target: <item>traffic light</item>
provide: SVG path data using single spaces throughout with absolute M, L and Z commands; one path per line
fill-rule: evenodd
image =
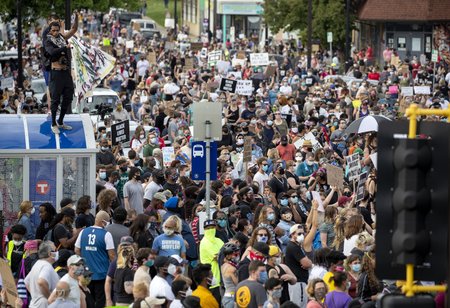
M 405 264 L 423 265 L 430 248 L 430 236 L 425 223 L 427 215 L 431 208 L 430 190 L 427 186 L 427 176 L 430 170 L 432 157 L 432 153 L 429 139 L 399 139 L 395 147 L 394 154 L 394 165 L 396 181 L 393 194 L 393 212 L 395 224 L 392 240 L 392 244 L 394 260 L 396 264 Z
M 449 212 L 448 208 L 450 197 L 449 175 L 450 171 L 450 125 L 446 123 L 432 122 L 419 122 L 418 132 L 422 137 L 418 139 L 407 139 L 408 125 L 407 121 L 386 122 L 379 126 L 378 139 L 377 184 L 376 203 L 376 274 L 379 279 L 405 279 L 405 264 L 415 264 L 414 278 L 418 280 L 435 281 L 443 281 L 447 279 L 448 257 L 447 245 L 448 241 Z

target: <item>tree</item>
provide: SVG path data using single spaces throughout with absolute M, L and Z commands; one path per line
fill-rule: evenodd
M 343 47 L 345 43 L 345 34 L 346 14 L 345 10 L 346 0 L 312 0 L 313 18 L 312 23 L 313 35 L 313 39 L 320 39 L 321 43 L 327 47 L 326 38 L 327 32 L 333 32 L 333 45 L 337 45 Z M 271 30 L 275 32 L 282 30 L 286 31 L 301 30 L 302 37 L 306 37 L 307 23 L 307 14 L 308 0 L 266 0 L 264 4 L 264 17 Z M 356 5 L 352 1 L 350 21 L 352 25 L 355 18 Z

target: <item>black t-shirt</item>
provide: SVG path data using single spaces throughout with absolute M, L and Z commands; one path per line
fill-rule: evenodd
M 166 182 L 163 187 L 164 190 L 168 190 L 171 191 L 172 195 L 175 196 L 181 191 L 181 186 L 179 184 L 175 183 L 173 184 Z
M 75 226 L 77 229 L 87 227 L 94 225 L 95 221 L 95 219 L 93 215 L 89 213 L 90 214 L 86 214 L 82 213 L 77 216 L 75 220 Z
M 239 262 L 237 270 L 238 274 L 238 281 L 240 282 L 245 280 L 248 279 L 249 275 L 249 271 L 248 268 L 250 263 L 250 259 L 246 257 L 245 259 Z
M 270 187 L 272 191 L 272 192 L 276 194 L 276 198 L 278 199 L 280 193 L 287 192 L 288 188 L 288 183 L 285 177 L 278 178 L 274 176 L 269 182 L 268 184 Z
M 289 241 L 286 248 L 285 264 L 290 268 L 296 277 L 298 282 L 302 282 L 307 283 L 309 274 L 308 275 L 308 270 L 301 268 L 300 260 L 306 257 L 305 253 L 301 247 L 295 243 Z
M 134 273 L 132 269 L 125 267 L 127 268 L 117 268 L 115 272 L 114 279 L 114 293 L 116 296 L 116 302 L 121 303 L 131 304 L 134 301 L 133 294 L 128 294 L 125 292 L 125 288 L 124 283 L 128 281 L 133 283 L 134 277 Z
M 57 224 L 54 229 L 53 233 L 53 237 L 55 245 L 57 248 L 58 249 L 60 245 L 60 241 L 58 240 L 65 238 L 69 239 L 72 237 L 72 233 L 71 232 L 67 227 L 62 224 Z
M 363 217 L 365 222 L 369 225 L 371 226 L 373 223 L 373 222 L 370 211 L 367 208 L 359 206 L 357 208 Z
M 111 165 L 116 165 L 116 161 L 114 155 L 111 151 L 107 150 L 109 151 L 99 151 L 96 155 L 96 163 L 99 164 L 106 165 L 113 164 Z

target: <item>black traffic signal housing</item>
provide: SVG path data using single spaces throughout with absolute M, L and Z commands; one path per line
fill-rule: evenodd
M 450 125 L 446 123 L 432 122 L 418 122 L 418 129 L 421 138 L 408 140 L 407 136 L 409 121 L 397 121 L 395 122 L 385 122 L 379 127 L 378 138 L 378 146 L 376 212 L 376 274 L 379 279 L 405 279 L 405 265 L 409 263 L 417 265 L 414 274 L 415 280 L 440 281 L 446 280 L 448 265 L 448 232 L 450 188 L 448 179 L 450 172 Z

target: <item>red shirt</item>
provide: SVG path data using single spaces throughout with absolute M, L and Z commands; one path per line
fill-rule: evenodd
M 287 146 L 282 146 L 281 144 L 277 146 L 277 150 L 279 153 L 281 159 L 285 161 L 292 160 L 294 160 L 295 156 L 296 149 L 294 145 L 290 144 L 285 145 Z
M 368 74 L 368 79 L 375 80 L 379 80 L 380 78 L 380 74 L 377 72 L 372 73 L 372 72 Z

